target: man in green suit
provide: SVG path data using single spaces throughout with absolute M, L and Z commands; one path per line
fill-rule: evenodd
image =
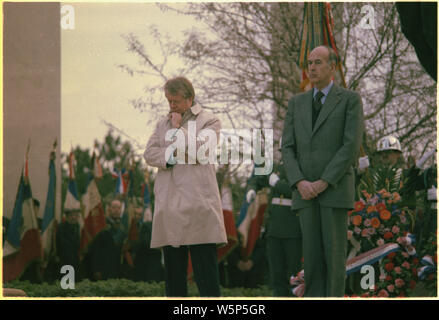
M 287 114 L 285 119 L 282 143 L 282 155 L 289 183 L 293 189 L 292 202 L 292 209 L 298 213 L 301 225 L 303 245 L 306 297 L 343 297 L 345 288 L 347 237 L 347 211 L 353 207 L 355 190 L 353 166 L 356 162 L 360 147 L 363 130 L 363 112 L 361 98 L 357 93 L 334 85 L 332 79 L 335 73 L 338 58 L 333 50 L 320 45 L 309 53 L 307 70 L 309 79 L 314 86 L 311 90 L 293 97 L 289 102 Z

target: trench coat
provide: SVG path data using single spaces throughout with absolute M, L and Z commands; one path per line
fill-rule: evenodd
M 144 154 L 144 158 L 147 164 L 158 168 L 154 186 L 155 201 L 151 241 L 150 248 L 156 248 L 170 245 L 175 246 L 211 243 L 222 244 L 227 243 L 221 200 L 216 177 L 215 165 L 210 162 L 201 165 L 190 153 L 185 162 L 170 166 L 166 164 L 172 151 L 169 154 L 169 148 L 176 140 L 170 139 L 172 126 L 169 119 L 165 117 L 158 122 L 154 131 L 147 144 Z M 207 140 L 200 139 L 200 131 L 209 131 L 203 129 L 211 129 L 218 142 L 221 125 L 220 120 L 215 116 L 198 105 L 194 105 L 183 114 L 182 125 L 175 137 L 184 139 L 184 151 L 192 150 L 197 152 L 206 147 Z M 214 140 L 214 150 L 217 144 Z

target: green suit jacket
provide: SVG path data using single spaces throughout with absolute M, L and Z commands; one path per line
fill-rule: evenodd
M 296 183 L 304 179 L 312 182 L 321 179 L 327 181 L 329 185 L 327 189 L 317 197 L 322 206 L 338 208 L 353 208 L 355 193 L 355 181 L 353 168 L 359 152 L 364 125 L 363 120 L 363 110 L 360 96 L 355 92 L 339 87 L 334 84 L 327 96 L 313 129 L 312 126 L 312 89 L 304 93 L 295 96 L 289 101 L 287 114 L 285 119 L 282 142 L 282 155 L 289 183 L 293 190 L 293 210 L 311 206 L 312 200 L 304 200 L 296 188 Z

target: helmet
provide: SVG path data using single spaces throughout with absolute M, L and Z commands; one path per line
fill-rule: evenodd
M 380 151 L 393 150 L 397 151 L 402 152 L 401 147 L 399 140 L 395 137 L 391 135 L 387 136 L 386 136 L 380 139 L 377 144 L 377 151 L 380 152 Z

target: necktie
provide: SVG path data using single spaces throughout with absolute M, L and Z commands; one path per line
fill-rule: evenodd
M 324 95 L 321 91 L 318 91 L 315 96 L 315 99 L 313 100 L 312 109 L 312 125 L 314 128 L 314 125 L 319 114 L 322 106 L 321 100 Z

